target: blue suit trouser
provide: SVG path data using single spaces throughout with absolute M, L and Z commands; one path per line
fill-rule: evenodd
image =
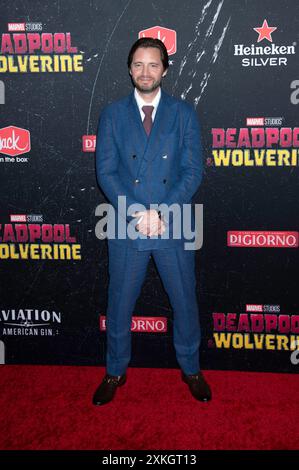
M 196 295 L 195 260 L 195 252 L 191 250 L 184 250 L 183 244 L 173 248 L 143 251 L 139 251 L 129 247 L 124 243 L 118 243 L 108 242 L 109 256 L 109 278 L 107 321 L 107 373 L 111 375 L 120 375 L 124 374 L 131 358 L 131 325 L 134 308 L 146 276 L 147 268 L 151 254 L 154 260 L 173 311 L 173 339 L 178 363 L 186 374 L 196 374 L 199 370 L 199 363 L 200 329 L 198 305 Z

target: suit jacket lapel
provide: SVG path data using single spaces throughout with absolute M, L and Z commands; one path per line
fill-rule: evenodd
M 161 89 L 161 98 L 156 113 L 151 132 L 149 136 L 145 132 L 137 103 L 133 91 L 129 97 L 128 108 L 128 136 L 125 137 L 131 138 L 136 145 L 137 151 L 141 158 L 136 176 L 138 176 L 146 164 L 156 158 L 159 153 L 159 149 L 170 131 L 177 114 L 171 112 L 171 108 L 173 105 L 169 96 Z
M 148 144 L 145 153 L 145 160 L 149 161 L 153 160 L 156 156 L 157 149 L 161 144 L 161 139 L 166 134 L 169 127 L 169 119 L 171 118 L 171 114 L 169 112 L 169 108 L 168 97 L 161 89 L 161 98 L 157 110 L 153 124 L 150 134 L 148 138 Z
M 144 129 L 139 110 L 137 103 L 134 96 L 134 92 L 132 92 L 129 98 L 129 102 L 128 107 L 129 110 L 128 115 L 128 135 L 126 136 L 132 139 L 138 149 L 138 154 L 143 157 L 147 147 L 148 143 L 148 138 Z

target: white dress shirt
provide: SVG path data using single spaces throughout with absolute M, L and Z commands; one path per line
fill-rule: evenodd
M 141 108 L 144 106 L 154 106 L 154 109 L 152 113 L 152 121 L 154 122 L 155 117 L 157 109 L 161 96 L 161 89 L 160 86 L 158 92 L 155 97 L 151 103 L 145 102 L 138 92 L 136 88 L 135 87 L 134 94 L 135 98 L 138 106 L 142 121 L 144 120 L 145 115 Z

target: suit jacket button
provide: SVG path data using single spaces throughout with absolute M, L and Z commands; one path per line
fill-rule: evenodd
M 141 183 L 140 182 L 140 180 L 139 179 L 135 179 L 135 184 Z
M 135 159 L 136 157 L 136 155 L 132 155 L 132 158 Z
M 167 181 L 166 179 L 163 179 L 163 180 L 164 185 Z

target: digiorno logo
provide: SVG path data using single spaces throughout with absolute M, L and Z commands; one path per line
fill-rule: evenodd
M 241 248 L 239 247 L 252 248 L 298 248 L 298 232 L 284 231 L 229 231 L 227 235 L 227 246 Z
M 95 152 L 96 148 L 96 135 L 84 135 L 82 138 L 82 148 L 83 152 Z
M 277 26 L 269 26 L 267 19 L 264 19 L 263 24 L 252 28 L 258 36 L 256 38 L 257 44 L 246 45 L 244 44 L 234 44 L 234 56 L 240 57 L 242 66 L 247 67 L 283 66 L 286 66 L 288 62 L 288 57 L 296 54 L 296 42 L 290 45 L 276 45 L 273 41 L 272 34 L 277 32 Z
M 218 349 L 265 350 L 287 351 L 294 350 L 299 348 L 299 314 L 282 314 L 280 306 L 276 305 L 246 304 L 246 312 L 238 313 L 221 313 L 217 312 L 213 313 L 213 339 L 210 339 L 208 343 L 209 347 Z
M 251 167 L 280 167 L 285 166 L 290 167 L 296 167 L 299 163 L 299 127 L 282 127 L 283 117 L 248 117 L 246 120 L 246 127 L 236 128 L 212 128 L 211 132 L 212 136 L 212 158 L 207 159 L 207 164 L 216 166 Z
M 51 224 L 41 223 L 43 219 L 42 215 L 30 214 L 11 214 L 10 219 L 10 223 L 0 223 L 0 261 L 7 260 L 81 260 L 81 244 L 77 243 L 77 239 L 74 235 L 69 224 Z
M 22 23 L 8 23 L 8 33 L 2 33 L 0 49 L 0 73 L 33 73 L 72 72 L 83 72 L 83 55 L 78 53 L 78 48 L 73 45 L 71 32 L 40 32 L 43 26 L 39 23 Z
M 2 329 L 2 336 L 55 336 L 59 334 L 59 328 L 62 322 L 62 316 L 61 312 L 44 309 L 42 310 L 38 309 L 24 308 L 22 309 L 4 309 L 0 310 L 0 333 Z
M 139 317 L 135 316 L 132 318 L 131 329 L 132 332 L 153 333 L 163 333 L 167 332 L 167 317 Z M 100 331 L 106 331 L 106 316 L 100 315 L 99 319 L 99 323 Z

